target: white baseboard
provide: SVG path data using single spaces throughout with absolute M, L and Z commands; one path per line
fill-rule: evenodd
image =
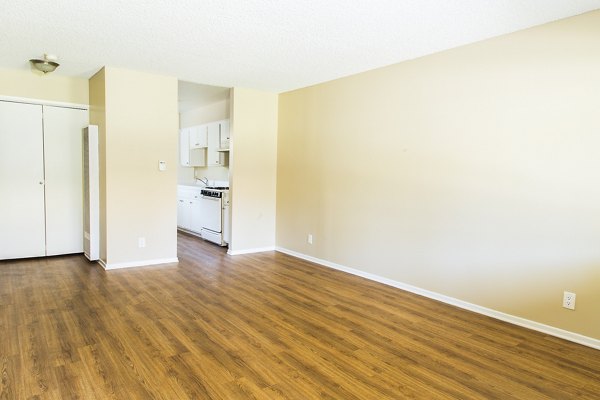
M 269 247 L 255 248 L 239 250 L 234 250 L 228 249 L 228 254 L 231 255 L 238 255 L 256 253 L 270 251 L 275 251 L 277 247 L 273 246 L 267 246 Z
M 540 332 L 600 350 L 600 340 L 540 323 L 516 316 L 491 309 L 438 293 L 376 275 L 321 259 L 280 247 L 276 247 L 275 250 L 283 253 L 327 267 L 345 272 L 391 286 L 448 304 L 484 315 L 516 325 Z
M 160 259 L 139 261 L 122 263 L 110 263 L 108 264 L 102 259 L 98 261 L 101 266 L 106 270 L 112 270 L 116 269 L 136 267 L 156 265 L 158 264 L 175 263 L 179 261 L 177 257 L 174 258 Z

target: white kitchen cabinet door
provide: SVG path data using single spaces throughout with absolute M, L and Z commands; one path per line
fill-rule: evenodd
M 178 205 L 177 212 L 177 226 L 181 228 L 189 230 L 191 225 L 191 208 L 188 199 L 180 198 L 179 197 L 177 205 Z
M 189 129 L 185 128 L 180 130 L 180 162 L 182 166 L 190 167 L 190 156 L 189 133 Z
M 83 128 L 88 125 L 88 110 L 47 106 L 43 106 L 45 185 L 46 226 L 46 256 L 83 252 L 83 237 L 82 142 Z
M 42 122 L 42 106 L 0 101 L 0 259 L 4 259 L 45 256 L 44 177 L 44 164 Z
M 229 149 L 230 145 L 230 135 L 229 120 L 222 120 L 224 121 L 220 121 L 220 148 L 223 149 Z
M 222 166 L 221 155 L 218 151 L 220 144 L 219 122 L 215 122 L 208 124 L 208 136 L 207 159 L 207 166 Z
M 195 126 L 188 128 L 189 132 L 190 149 L 207 148 L 207 125 L 201 125 L 199 126 Z
M 191 167 L 206 166 L 206 145 L 203 147 L 199 147 L 191 148 L 190 145 L 192 139 L 191 137 L 192 133 L 194 133 L 192 128 L 184 128 L 180 130 L 180 164 L 185 167 Z M 194 146 L 198 142 L 194 142 Z
M 202 214 L 200 208 L 200 201 L 196 199 L 182 198 L 178 198 L 178 208 L 177 223 L 178 227 L 193 232 L 200 233 L 202 226 Z
M 200 233 L 203 226 L 203 219 L 202 221 L 203 214 L 201 209 L 201 205 L 200 200 L 193 199 L 189 201 L 191 210 L 190 226 L 189 230 L 194 231 L 192 232 Z

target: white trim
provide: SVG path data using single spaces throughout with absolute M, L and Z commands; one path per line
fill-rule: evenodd
M 101 259 L 98 261 L 102 267 L 106 270 L 112 270 L 116 269 L 136 267 L 149 266 L 153 265 L 171 263 L 175 263 L 179 261 L 177 257 L 173 258 L 161 259 L 138 261 L 122 263 L 114 263 L 108 264 L 103 260 Z
M 271 251 L 275 251 L 277 247 L 273 246 L 267 246 L 269 247 L 255 248 L 239 250 L 234 250 L 228 249 L 228 254 L 231 255 L 239 255 L 255 253 Z
M 484 307 L 458 299 L 387 278 L 348 267 L 277 246 L 275 250 L 280 252 L 327 267 L 345 272 L 394 287 L 448 304 L 484 315 L 516 325 L 553 336 L 600 350 L 600 340 L 540 323 L 516 316 Z
M 47 100 L 27 98 L 0 95 L 0 101 L 4 101 L 11 102 L 31 104 L 51 106 L 67 108 L 81 109 L 85 110 L 89 110 L 89 105 L 72 103 L 62 102 Z

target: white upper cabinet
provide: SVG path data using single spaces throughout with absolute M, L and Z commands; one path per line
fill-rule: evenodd
M 190 157 L 189 134 L 189 128 L 184 128 L 180 130 L 180 162 L 182 166 L 190 167 Z
M 206 166 L 206 153 L 205 151 L 206 145 L 192 148 L 191 145 L 193 136 L 194 144 L 199 143 L 196 139 L 201 139 L 202 135 L 197 133 L 200 131 L 193 129 L 197 127 L 190 128 L 182 128 L 180 131 L 180 162 L 182 166 L 189 167 Z
M 218 151 L 220 144 L 220 126 L 219 122 L 216 122 L 208 124 L 208 137 L 207 160 L 207 166 L 221 166 L 222 164 L 221 155 Z
M 201 125 L 199 126 L 195 126 L 188 128 L 189 132 L 189 137 L 190 149 L 205 148 L 207 147 L 207 131 L 208 125 Z
M 223 149 L 229 149 L 230 141 L 230 137 L 229 120 L 224 120 L 219 122 L 220 128 L 220 148 Z
M 227 164 L 228 157 L 223 153 L 228 151 L 230 142 L 230 137 L 229 120 L 223 120 L 200 125 L 180 129 L 180 162 L 183 167 L 191 167 L 222 166 Z

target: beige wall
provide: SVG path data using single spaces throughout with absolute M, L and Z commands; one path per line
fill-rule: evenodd
M 88 104 L 88 80 L 81 78 L 66 77 L 55 74 L 57 73 L 44 74 L 38 71 L 27 71 L 4 69 L 0 69 L 0 95 L 7 96 L 36 99 L 59 102 L 81 104 Z
M 229 252 L 236 253 L 256 249 L 273 248 L 275 243 L 276 162 L 277 158 L 277 122 L 278 98 L 277 94 L 263 92 L 235 87 L 232 91 L 231 134 L 231 152 L 230 156 L 232 216 L 232 235 Z
M 226 119 L 230 118 L 230 104 L 229 100 L 224 100 L 190 110 L 179 114 L 180 129 L 188 127 Z M 221 180 L 225 181 L 229 179 L 229 167 L 195 167 L 197 168 L 183 167 L 178 162 L 178 183 L 191 185 L 195 184 L 194 173 L 195 168 L 196 174 L 199 178 L 206 177 L 211 180 Z
M 600 340 L 600 225 L 596 221 L 600 213 L 600 117 L 600 51 L 600 12 L 594 12 L 547 25 L 281 95 L 279 109 L 277 204 L 277 245 L 281 247 Z M 577 292 L 577 311 L 570 311 L 561 307 L 563 290 Z M 307 244 L 308 233 L 314 234 L 314 245 Z
M 90 81 L 91 97 L 95 106 L 102 96 L 99 82 L 104 80 L 105 112 L 105 134 L 101 138 L 104 142 L 104 162 L 100 177 L 104 182 L 104 224 L 106 245 L 104 261 L 110 266 L 151 262 L 176 258 L 176 175 L 178 159 L 177 146 L 178 139 L 177 80 L 173 78 L 115 68 L 105 67 L 103 76 L 97 75 Z M 161 172 L 157 169 L 159 159 L 167 162 L 167 171 Z M 146 239 L 146 248 L 138 248 L 138 240 L 141 236 Z M 92 110 L 92 122 L 102 122 L 102 117 L 95 117 Z
M 183 128 L 215 121 L 226 119 L 230 117 L 230 100 L 223 100 L 200 107 L 199 107 L 180 113 L 180 127 Z

